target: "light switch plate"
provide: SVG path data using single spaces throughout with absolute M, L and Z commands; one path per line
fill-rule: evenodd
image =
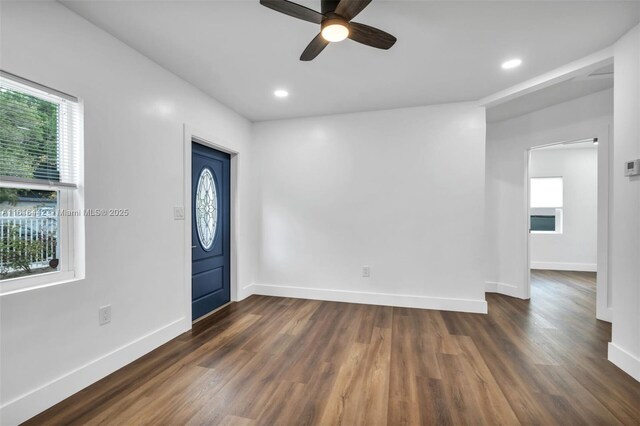
M 174 208 L 174 220 L 184 220 L 185 218 L 184 208 L 182 207 L 177 206 L 175 207 Z

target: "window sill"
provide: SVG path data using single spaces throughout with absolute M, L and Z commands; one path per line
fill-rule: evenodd
M 531 234 L 543 234 L 560 235 L 563 233 L 560 231 L 530 231 Z
M 74 271 L 55 271 L 32 276 L 11 278 L 6 280 L 0 281 L 0 297 L 21 292 L 39 289 L 47 287 L 71 282 L 80 280 L 82 278 L 77 278 Z

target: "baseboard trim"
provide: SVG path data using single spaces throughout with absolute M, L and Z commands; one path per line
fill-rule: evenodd
M 245 299 L 253 294 L 253 284 L 246 285 L 248 286 L 243 287 L 241 293 L 240 291 L 237 297 L 237 301 L 240 301 Z
M 522 295 L 522 290 L 514 285 L 504 283 L 487 281 L 485 284 L 485 293 L 496 293 L 516 298 L 525 299 Z
M 614 364 L 635 379 L 640 382 L 640 358 L 635 356 L 611 342 L 608 345 L 608 360 Z
M 414 308 L 487 314 L 487 304 L 485 300 L 431 297 L 425 296 L 394 294 L 350 291 L 274 285 L 260 284 L 254 284 L 244 289 L 250 293 L 260 295 L 341 302 Z
M 185 326 L 189 327 L 191 322 L 180 318 L 105 355 L 92 361 L 29 392 L 4 404 L 0 409 L 0 425 L 17 425 L 29 419 L 101 379 L 132 362 L 186 331 Z
M 600 310 L 596 309 L 596 318 L 599 320 L 605 321 L 611 323 L 612 323 L 612 318 L 613 316 L 612 309 L 608 307 L 605 309 Z
M 548 270 L 570 271 L 591 272 L 597 272 L 597 263 L 574 263 L 552 262 L 541 262 L 531 261 L 530 267 L 531 269 Z

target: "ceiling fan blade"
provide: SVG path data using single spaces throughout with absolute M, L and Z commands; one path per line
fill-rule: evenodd
M 336 9 L 335 8 L 335 13 L 342 16 L 349 21 L 359 14 L 363 9 L 367 7 L 372 0 L 341 0 Z
M 397 40 L 395 37 L 383 31 L 373 27 L 363 24 L 351 22 L 350 24 L 350 29 L 349 38 L 355 41 L 369 46 L 381 49 L 388 49 L 392 47 Z
M 328 41 L 323 38 L 321 32 L 311 41 L 302 54 L 300 58 L 301 61 L 310 61 L 314 59 L 329 43 Z
M 317 24 L 321 24 L 322 20 L 325 16 L 318 12 L 301 5 L 285 0 L 260 0 L 260 4 L 269 8 L 290 16 Z

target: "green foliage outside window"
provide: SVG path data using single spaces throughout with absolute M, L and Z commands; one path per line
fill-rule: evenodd
M 59 181 L 58 160 L 58 134 L 59 108 L 57 104 L 29 95 L 0 88 L 0 186 L 1 176 Z M 39 228 L 32 229 L 23 223 L 19 226 L 5 220 L 0 227 L 0 279 L 32 273 L 35 261 L 41 264 L 43 259 L 55 256 L 57 225 L 47 231 Z M 57 191 L 0 187 L 0 222 L 3 212 L 17 206 L 24 200 L 42 200 L 44 204 L 56 203 Z
M 0 89 L 0 153 L 0 175 L 32 179 L 45 179 L 55 181 L 59 181 L 58 162 L 58 105 L 35 97 L 5 89 Z M 8 188 L 0 188 L 0 204 L 5 203 L 15 205 L 19 197 L 25 197 L 27 192 L 33 194 L 37 192 Z M 42 197 L 50 192 L 43 192 Z
M 42 256 L 48 244 L 52 243 L 51 239 L 55 240 L 55 237 L 51 235 L 39 235 L 34 238 L 25 238 L 24 231 L 17 226 L 11 226 L 3 229 L 3 235 L 0 236 L 0 276 L 5 277 L 12 271 L 22 271 L 25 273 L 31 273 L 32 265 L 32 259 L 36 259 Z

